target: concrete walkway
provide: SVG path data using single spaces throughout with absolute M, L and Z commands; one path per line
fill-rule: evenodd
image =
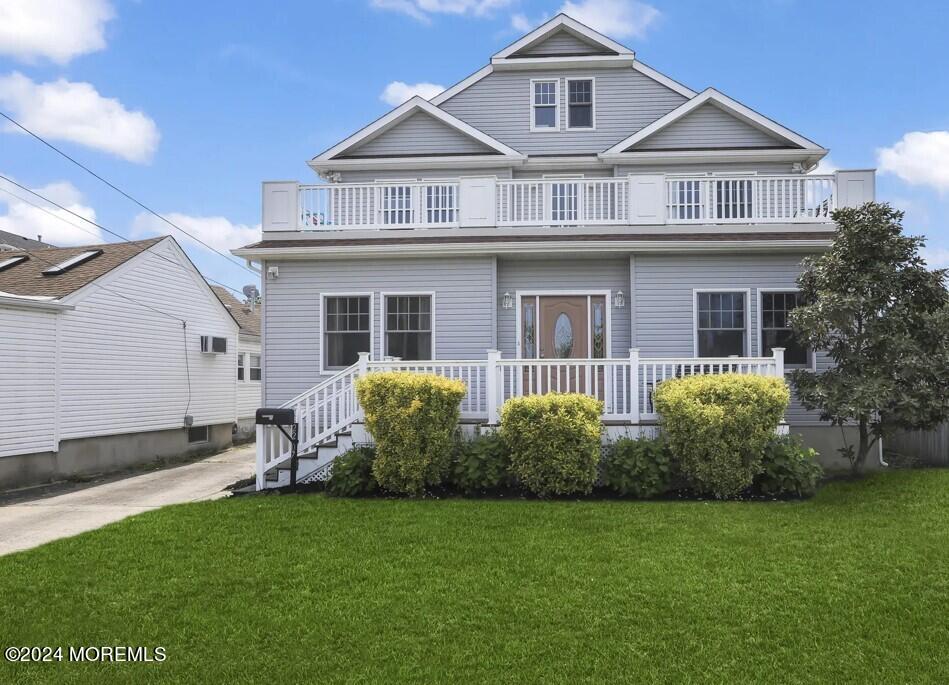
M 29 491 L 2 497 L 10 504 L 0 504 L 0 555 L 34 547 L 57 539 L 75 535 L 133 515 L 168 505 L 217 498 L 227 494 L 223 489 L 236 481 L 250 477 L 254 472 L 254 444 L 229 450 L 203 460 L 180 466 L 146 472 L 89 486 L 70 484 L 55 487 L 60 493 L 28 499 Z

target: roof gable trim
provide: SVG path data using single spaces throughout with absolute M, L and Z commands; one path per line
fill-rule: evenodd
M 563 30 L 588 43 L 592 43 L 593 47 L 600 46 L 603 50 L 620 55 L 634 56 L 634 51 L 570 17 L 562 12 L 492 56 L 492 62 L 511 58 L 517 53 L 535 46 L 559 31 Z M 530 57 L 541 57 L 536 54 Z

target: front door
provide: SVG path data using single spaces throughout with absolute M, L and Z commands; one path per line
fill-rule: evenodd
M 543 393 L 551 391 L 586 392 L 586 387 L 602 389 L 602 368 L 593 369 L 594 377 L 590 377 L 591 370 L 581 365 L 557 362 L 557 360 L 602 358 L 606 357 L 606 298 L 602 295 L 541 295 L 521 297 L 521 349 L 523 358 L 546 361 L 534 364 L 525 363 L 521 385 L 526 393 Z

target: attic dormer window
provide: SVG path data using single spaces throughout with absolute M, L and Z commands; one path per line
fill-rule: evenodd
M 89 250 L 76 255 L 65 260 L 43 271 L 43 275 L 55 275 L 63 273 L 74 267 L 98 256 L 102 254 L 103 250 Z
M 567 129 L 591 129 L 595 128 L 594 109 L 594 81 L 591 77 L 582 79 L 567 79 Z
M 559 129 L 558 103 L 559 99 L 559 82 L 556 78 L 552 80 L 531 80 L 532 96 L 531 131 L 555 130 Z

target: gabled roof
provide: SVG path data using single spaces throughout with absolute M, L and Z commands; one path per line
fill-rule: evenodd
M 630 49 L 570 17 L 566 14 L 560 13 L 540 26 L 492 56 L 492 63 L 511 58 L 522 57 L 533 48 L 560 32 L 565 32 L 584 43 L 593 47 L 602 55 L 621 55 L 633 57 L 635 53 Z
M 135 241 L 63 248 L 48 248 L 2 253 L 6 256 L 25 255 L 29 258 L 10 268 L 0 271 L 0 292 L 22 296 L 63 298 L 96 280 L 167 237 L 167 236 Z M 46 276 L 43 272 L 48 268 L 90 250 L 102 250 L 101 254 L 60 274 Z
M 630 148 L 674 124 L 707 103 L 711 103 L 740 120 L 784 142 L 787 146 L 821 153 L 826 151 L 819 145 L 753 110 L 712 88 L 708 88 L 657 120 L 603 152 L 603 156 L 631 152 Z
M 249 335 L 260 336 L 260 309 L 256 308 L 252 310 L 249 305 L 242 302 L 235 297 L 228 289 L 221 286 L 210 285 L 212 290 L 226 308 L 237 323 L 241 332 Z
M 6 245 L 23 250 L 48 248 L 54 246 L 38 240 L 31 239 L 18 234 L 0 230 L 0 246 Z M 0 247 L 0 252 L 5 251 Z
M 341 154 L 380 135 L 416 113 L 423 112 L 453 129 L 485 145 L 494 154 L 511 158 L 522 159 L 524 155 L 441 109 L 419 96 L 414 97 L 341 142 L 315 157 L 313 162 L 325 162 L 335 159 Z

